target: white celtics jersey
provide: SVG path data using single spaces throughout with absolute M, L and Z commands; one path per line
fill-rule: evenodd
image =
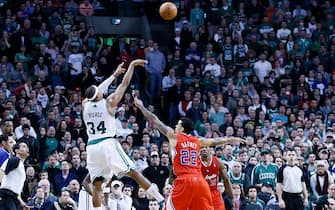
M 89 101 L 84 104 L 83 114 L 83 118 L 87 129 L 88 139 L 88 141 L 101 138 L 110 137 L 114 137 L 115 135 L 115 117 L 111 115 L 108 111 L 107 106 L 107 101 L 104 99 L 97 101 Z

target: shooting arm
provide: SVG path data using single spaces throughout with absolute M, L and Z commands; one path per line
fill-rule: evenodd
M 223 179 L 225 190 L 229 196 L 230 197 L 232 198 L 233 197 L 232 190 L 232 186 L 230 180 L 230 178 L 229 178 L 225 169 L 224 164 L 222 161 L 218 160 L 219 162 L 220 172 L 219 170 L 220 175 Z
M 116 107 L 121 100 L 124 95 L 124 94 L 130 83 L 132 78 L 134 69 L 135 67 L 135 63 L 131 62 L 129 66 L 127 71 L 126 74 L 125 74 L 121 84 L 119 85 L 115 91 L 115 92 L 108 96 L 107 100 L 111 102 L 110 105 L 110 107 Z
M 106 94 L 108 89 L 108 88 L 115 79 L 122 73 L 122 69 L 123 63 L 121 63 L 110 77 L 103 81 L 98 87 L 99 91 L 104 94 Z

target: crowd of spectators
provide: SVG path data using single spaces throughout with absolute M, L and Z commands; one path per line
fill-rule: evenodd
M 275 204 L 276 171 L 285 163 L 285 151 L 293 149 L 298 156 L 296 164 L 303 168 L 309 195 L 309 205 L 305 209 L 335 209 L 335 150 L 334 146 L 335 134 L 335 4 L 329 0 L 249 0 L 174 1 L 178 8 L 178 15 L 174 23 L 174 33 L 169 43 L 158 43 L 154 40 L 134 39 L 127 40 L 120 34 L 110 46 L 105 39 L 99 39 L 93 26 L 75 19 L 81 2 L 73 0 L 63 1 L 22 1 L 18 8 L 8 8 L 1 14 L 0 59 L 0 90 L 1 136 L 0 160 L 10 152 L 13 141 L 26 142 L 30 150 L 30 156 L 26 162 L 27 179 L 21 198 L 35 209 L 51 209 L 56 201 L 62 206 L 69 196 L 76 202 L 86 174 L 86 151 L 87 135 L 81 116 L 81 102 L 85 89 L 92 84 L 98 84 L 110 75 L 119 62 L 127 63 L 134 58 L 146 58 L 149 63 L 143 68 L 136 69 L 132 83 L 117 111 L 117 135 L 124 150 L 135 161 L 137 168 L 151 181 L 157 184 L 165 197 L 171 192 L 172 184 L 165 182 L 172 170 L 167 140 L 152 123 L 146 121 L 140 112 L 133 104 L 130 90 L 134 90 L 150 109 L 169 125 L 173 127 L 179 116 L 187 116 L 195 122 L 194 135 L 209 137 L 239 136 L 246 139 L 246 145 L 225 145 L 212 148 L 212 153 L 225 162 L 233 187 L 233 198 L 225 197 L 223 183 L 218 186 L 223 194 L 229 209 L 239 209 L 234 205 L 237 198 L 240 202 L 240 209 L 248 209 L 247 202 L 256 202 L 264 209 Z M 136 209 L 159 209 L 158 203 L 149 199 L 143 190 L 131 178 L 124 177 L 112 183 L 111 203 L 117 203 L 124 194 Z M 274 169 L 275 176 L 261 177 L 260 167 Z M 91 0 L 94 10 L 104 9 L 104 4 L 96 0 Z M 168 46 L 168 50 L 161 51 L 158 44 Z M 111 93 L 116 87 L 117 81 L 108 88 Z

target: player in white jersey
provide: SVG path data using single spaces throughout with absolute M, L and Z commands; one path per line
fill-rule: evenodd
M 94 209 L 102 209 L 101 204 L 101 199 L 100 195 L 103 181 L 111 179 L 114 174 L 118 176 L 127 175 L 134 179 L 142 188 L 146 189 L 147 193 L 151 195 L 160 202 L 163 201 L 163 197 L 159 193 L 157 186 L 149 182 L 142 174 L 135 170 L 135 165 L 125 153 L 120 144 L 116 138 L 115 117 L 117 106 L 121 100 L 131 80 L 135 66 L 143 66 L 148 62 L 139 58 L 131 62 L 121 84 L 117 88 L 114 93 L 110 94 L 107 98 L 103 98 L 103 94 L 111 82 L 115 77 L 113 75 L 101 84 L 99 87 L 95 86 L 90 86 L 85 93 L 85 99 L 83 102 L 83 117 L 87 130 L 88 137 L 87 150 L 87 167 L 93 183 L 93 189 L 92 196 Z M 123 64 L 120 64 L 115 72 L 121 71 Z

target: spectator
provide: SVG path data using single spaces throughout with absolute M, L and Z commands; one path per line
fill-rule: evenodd
M 51 208 L 51 210 L 65 209 L 70 210 L 77 210 L 77 207 L 75 201 L 70 197 L 71 193 L 67 188 L 64 188 L 60 193 L 60 195 L 57 201 L 54 202 Z
M 77 179 L 77 176 L 71 172 L 70 171 L 70 166 L 68 162 L 67 161 L 63 161 L 61 162 L 61 166 L 60 170 L 62 170 L 56 174 L 54 178 L 55 182 L 55 194 L 56 194 L 60 193 L 63 187 L 67 187 L 71 181 L 71 180 L 76 179 Z
M 230 171 L 231 170 L 232 170 L 234 162 L 235 162 L 233 154 L 233 146 L 229 144 L 225 144 L 223 147 L 223 153 L 221 158 L 224 162 L 224 163 L 228 165 Z
M 318 210 L 319 210 L 323 209 L 324 205 L 326 205 L 328 201 L 329 197 L 330 198 L 334 199 L 335 197 L 335 184 L 330 184 L 328 188 L 327 194 L 319 197 L 315 203 L 316 205 L 315 209 Z
M 55 127 L 51 126 L 48 129 L 47 134 L 47 138 L 46 136 L 45 142 L 41 142 L 40 149 L 42 151 L 41 155 L 46 158 L 53 152 L 57 150 L 58 148 L 59 143 L 57 138 L 55 137 L 56 133 Z
M 72 54 L 70 55 L 68 60 L 70 72 L 71 78 L 71 84 L 70 88 L 77 87 L 78 83 L 78 77 L 82 72 L 82 64 L 84 60 L 83 54 L 79 53 L 79 46 L 73 46 L 72 49 Z
M 278 170 L 277 166 L 272 163 L 271 163 L 269 151 L 267 150 L 262 150 L 260 154 L 261 156 L 261 163 L 254 168 L 251 177 L 251 181 L 252 185 L 255 185 L 260 186 L 264 183 L 270 184 L 275 187 L 276 185 L 276 175 L 278 171 Z
M 149 206 L 149 210 L 159 210 L 160 208 L 158 201 L 154 200 L 150 200 L 149 203 L 148 208 Z
M 244 206 L 240 207 L 243 209 L 256 209 L 260 210 L 264 209 L 265 205 L 264 202 L 257 197 L 257 187 L 253 186 L 250 186 L 248 189 L 247 198 L 248 196 L 248 202 L 246 202 Z
M 18 138 L 17 143 L 22 142 L 26 143 L 28 147 L 31 154 L 27 160 L 28 163 L 34 165 L 38 164 L 38 158 L 39 154 L 38 153 L 39 149 L 39 145 L 37 141 L 37 139 L 32 136 L 30 136 L 30 131 L 31 129 L 29 125 L 25 124 L 22 127 L 23 132 L 23 136 L 20 138 Z
M 161 83 L 162 81 L 162 75 L 166 65 L 166 62 L 164 56 L 159 50 L 158 45 L 157 43 L 153 43 L 153 50 L 149 52 L 146 56 L 146 59 L 148 62 L 145 67 L 147 72 L 148 72 L 150 84 L 149 85 L 150 103 L 152 104 L 157 100 L 156 97 L 158 97 Z
M 71 193 L 71 197 L 76 203 L 78 206 L 79 198 L 79 194 L 80 186 L 79 182 L 75 179 L 74 179 L 70 181 L 68 187 L 69 185 L 69 189 Z
M 334 183 L 334 179 L 333 177 L 327 169 L 328 165 L 325 160 L 318 160 L 316 164 L 316 170 L 315 174 L 310 177 L 310 183 L 311 189 L 313 193 L 313 200 L 318 200 L 322 195 L 326 195 L 329 185 L 333 184 Z
M 159 152 L 153 151 L 150 155 L 150 166 L 143 170 L 143 174 L 147 179 L 153 183 L 157 184 L 162 194 L 162 191 L 165 184 L 166 180 L 169 176 L 170 172 L 168 168 L 166 166 L 162 166 L 160 163 L 160 157 L 158 153 Z
M 22 127 L 25 123 L 26 124 L 30 125 L 30 120 L 25 117 L 21 117 L 20 122 L 20 126 L 16 127 L 15 130 L 15 135 L 17 139 L 21 138 L 24 134 Z M 36 131 L 35 131 L 34 127 L 30 126 L 30 130 L 29 135 L 35 138 L 37 137 Z
M 225 206 L 227 210 L 233 210 L 242 208 L 243 204 L 244 206 L 247 201 L 248 201 L 244 196 L 242 187 L 238 184 L 232 184 L 232 188 L 233 196 L 232 198 L 227 195 L 224 199 Z
M 247 193 L 249 186 L 250 188 L 250 180 L 249 176 L 242 172 L 242 166 L 240 162 L 235 161 L 233 164 L 233 168 L 232 169 L 230 174 L 229 172 L 229 177 L 232 184 L 236 183 L 242 186 L 242 187 Z
M 41 179 L 38 183 L 38 188 L 42 188 L 44 193 L 44 197 L 45 201 L 44 200 L 44 205 L 46 209 L 50 209 L 50 208 L 54 202 L 55 201 L 57 200 L 57 197 L 50 192 L 51 187 L 50 183 L 48 179 Z
M 134 205 L 135 208 L 139 210 L 144 210 L 148 209 L 149 203 L 149 201 L 146 196 L 145 191 L 143 188 L 139 188 L 137 194 L 134 199 L 133 201 Z
M 79 155 L 72 155 L 72 159 L 71 164 L 72 162 L 72 166 L 70 170 L 70 171 L 78 177 L 78 182 L 81 183 L 82 183 L 85 177 L 88 173 L 88 171 L 85 167 L 81 166 L 81 160 Z
M 272 69 L 271 63 L 270 62 L 266 60 L 266 56 L 263 52 L 260 56 L 260 60 L 255 63 L 254 66 L 255 73 L 257 76 L 261 84 L 262 83 L 264 82 L 264 77 L 267 76 Z
M 36 191 L 36 195 L 29 201 L 28 201 L 27 205 L 31 207 L 29 208 L 33 210 L 38 210 L 44 208 L 45 208 L 45 194 L 43 189 L 39 187 Z
M 46 166 L 43 167 L 43 171 L 44 169 L 48 174 L 48 178 L 53 186 L 55 186 L 55 177 L 60 171 L 60 167 L 59 163 L 57 159 L 57 154 L 50 154 L 48 158 L 48 162 Z
M 109 196 L 109 208 L 110 210 L 127 209 L 131 209 L 132 205 L 132 199 L 127 195 L 122 192 L 123 187 L 124 187 L 123 183 L 117 180 L 114 180 L 111 184 L 111 192 Z

